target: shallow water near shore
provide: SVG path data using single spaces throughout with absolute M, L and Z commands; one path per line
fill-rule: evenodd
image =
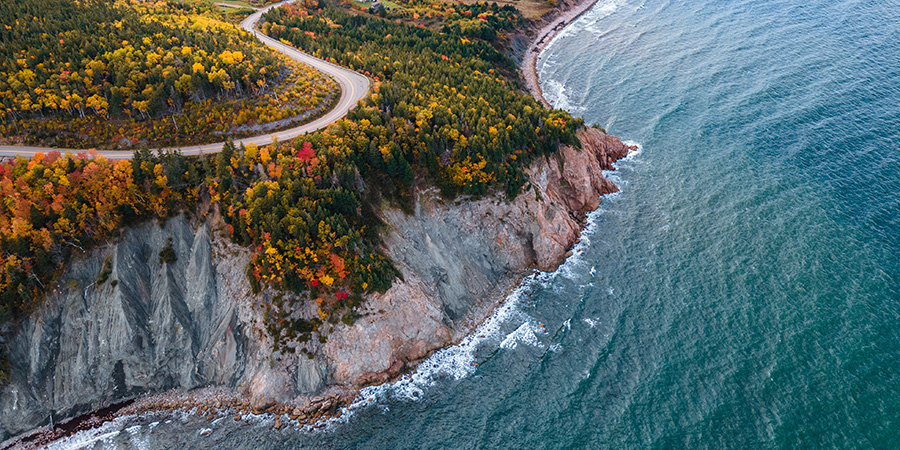
M 319 430 L 272 429 L 270 417 L 254 417 L 244 423 L 226 419 L 213 423 L 189 414 L 158 421 L 123 420 L 106 426 L 95 441 L 82 433 L 56 448 L 213 448 L 238 449 L 345 448 L 895 448 L 900 442 L 900 76 L 900 10 L 895 3 L 870 1 L 603 0 L 554 40 L 537 63 L 547 100 L 642 146 L 609 176 L 623 190 L 603 200 L 573 258 L 553 274 L 542 274 L 526 281 L 472 339 L 438 354 L 414 374 L 391 385 L 371 388 L 342 420 Z

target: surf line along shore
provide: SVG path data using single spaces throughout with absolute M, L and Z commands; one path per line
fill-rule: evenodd
M 204 390 L 188 392 L 173 392 L 144 396 L 105 417 L 87 421 L 84 428 L 95 430 L 94 426 L 99 422 L 105 422 L 119 417 L 193 410 L 195 414 L 210 417 L 234 417 L 234 421 L 242 421 L 245 414 L 253 412 L 245 397 L 228 388 L 209 388 Z M 309 401 L 310 408 L 297 408 L 287 409 L 290 405 L 279 405 L 266 412 L 270 412 L 279 417 L 286 414 L 298 425 L 318 426 L 322 424 L 322 420 L 341 415 L 340 407 L 354 400 L 359 392 L 351 390 L 339 391 L 326 392 Z M 553 36 L 576 17 L 594 5 L 596 1 L 587 1 L 581 4 L 573 4 L 580 12 L 570 8 L 554 21 L 545 27 L 534 42 L 544 41 L 540 48 L 549 43 Z M 57 426 L 54 430 L 43 430 L 46 434 L 42 436 L 30 438 L 32 443 L 52 441 L 61 437 L 70 435 L 72 432 Z M 506 295 L 486 299 L 492 304 L 491 309 L 499 307 Z M 276 428 L 280 428 L 282 424 L 281 419 L 272 424 Z M 558 27 L 551 37 L 546 31 Z M 572 150 L 572 155 L 583 155 L 583 153 Z M 519 68 L 525 73 L 527 66 L 523 65 Z M 70 428 L 81 428 L 72 422 Z M 598 134 L 597 130 L 588 130 Z M 532 73 L 534 74 L 532 58 Z M 595 173 L 600 174 L 599 168 Z
M 542 27 L 538 32 L 525 54 L 520 68 L 530 93 L 546 107 L 551 108 L 549 102 L 544 98 L 536 68 L 537 61 L 543 51 L 563 29 L 593 7 L 599 0 L 582 0 L 560 10 L 560 15 Z

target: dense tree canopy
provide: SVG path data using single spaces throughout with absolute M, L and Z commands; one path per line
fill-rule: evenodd
M 219 14 L 206 3 L 161 1 L 147 3 L 105 0 L 22 0 L 0 3 L 0 103 L 5 120 L 0 125 L 0 135 L 20 135 L 30 141 L 77 147 L 102 145 L 169 144 L 215 140 L 216 136 L 246 134 L 255 130 L 253 125 L 301 115 L 336 96 L 336 84 L 310 68 L 288 62 L 233 25 L 219 20 Z
M 497 39 L 498 31 L 510 31 L 519 25 L 522 20 L 516 9 L 510 5 L 499 6 L 495 3 L 478 2 L 471 4 L 460 3 L 451 9 L 442 29 L 443 33 L 458 34 L 483 39 L 487 41 L 493 41 Z
M 63 260 L 115 234 L 129 223 L 154 217 L 163 219 L 182 210 L 195 211 L 199 198 L 208 198 L 225 219 L 227 236 L 254 252 L 246 273 L 254 290 L 282 291 L 265 305 L 267 327 L 281 349 L 287 341 L 308 339 L 314 331 L 327 334 L 323 325 L 340 320 L 352 321 L 364 293 L 387 290 L 399 273 L 380 249 L 379 223 L 375 212 L 387 200 L 408 206 L 415 187 L 436 184 L 447 197 L 503 192 L 513 198 L 528 184 L 526 170 L 531 161 L 555 151 L 560 144 L 578 145 L 575 132 L 583 123 L 562 111 L 547 109 L 519 90 L 513 64 L 488 41 L 518 19 L 514 11 L 485 4 L 466 5 L 444 15 L 434 30 L 358 14 L 310 0 L 303 6 L 285 6 L 268 13 L 263 31 L 315 54 L 367 74 L 375 81 L 372 94 L 345 118 L 320 131 L 288 142 L 257 148 L 228 146 L 214 157 L 199 159 L 139 152 L 131 162 L 115 162 L 83 155 L 38 155 L 31 159 L 19 158 L 0 166 L 0 192 L 6 200 L 0 204 L 0 315 L 13 317 L 29 310 L 54 281 Z M 458 21 L 472 16 L 495 33 L 468 33 Z M 298 314 L 308 302 L 315 302 L 316 318 Z
M 340 146 L 366 178 L 374 178 L 394 196 L 407 194 L 416 174 L 430 177 L 449 197 L 461 193 L 483 195 L 493 186 L 501 187 L 513 197 L 527 182 L 523 169 L 537 156 L 555 151 L 559 144 L 576 144 L 575 131 L 583 122 L 562 111 L 545 109 L 530 96 L 519 91 L 513 76 L 515 69 L 511 61 L 487 42 L 464 37 L 447 27 L 448 34 L 363 15 L 355 15 L 330 6 L 319 15 L 288 5 L 266 14 L 263 31 L 317 55 L 363 72 L 381 82 L 360 108 L 351 112 L 341 132 L 325 143 L 329 146 Z

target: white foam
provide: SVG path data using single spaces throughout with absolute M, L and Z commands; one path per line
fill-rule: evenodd
M 600 27 L 600 21 L 614 13 L 627 2 L 623 0 L 601 0 L 577 19 L 560 30 L 538 55 L 536 62 L 538 81 L 541 85 L 544 96 L 550 104 L 557 108 L 565 109 L 571 112 L 583 112 L 587 107 L 576 107 L 569 102 L 567 97 L 560 95 L 548 94 L 554 87 L 548 84 L 555 80 L 542 81 L 547 79 L 547 75 L 551 73 L 560 65 L 554 58 L 558 55 L 551 50 L 562 40 L 581 32 L 585 31 L 597 37 L 606 32 L 605 28 Z
M 607 28 L 600 26 L 601 20 L 615 13 L 620 7 L 625 5 L 627 2 L 619 0 L 620 1 L 613 1 L 601 2 L 596 5 L 588 12 L 580 18 L 580 29 L 588 32 L 595 36 L 600 36 L 606 32 Z M 567 27 L 571 29 L 576 27 Z
M 135 429 L 133 433 L 129 433 L 131 434 L 129 441 L 130 448 L 138 450 L 144 450 L 150 448 L 149 441 L 148 437 L 140 432 L 141 430 L 141 426 L 135 426 L 125 430 Z
M 121 428 L 123 424 L 132 419 L 132 416 L 124 416 L 113 420 L 93 429 L 82 431 L 55 441 L 47 445 L 44 449 L 51 450 L 72 450 L 89 448 L 99 441 L 105 444 L 111 444 L 112 440 L 122 432 Z
M 591 327 L 589 328 L 595 328 L 597 324 L 597 321 L 594 320 L 589 318 L 586 318 L 582 320 Z
M 546 100 L 555 108 L 562 109 L 574 114 L 585 110 L 584 106 L 576 106 L 578 103 L 573 101 L 567 91 L 563 83 L 555 79 L 552 78 L 542 85 L 543 94 Z
M 575 34 L 583 30 L 589 31 L 593 34 L 600 34 L 595 25 L 599 21 L 613 14 L 622 6 L 626 4 L 626 1 L 620 0 L 600 0 L 591 9 L 587 11 L 572 23 L 568 25 L 555 36 L 544 49 L 549 49 L 556 44 L 559 40 Z
M 392 383 L 364 388 L 354 402 L 349 406 L 350 411 L 370 404 L 387 397 L 416 401 L 424 395 L 423 389 L 433 385 L 440 378 L 462 379 L 475 371 L 477 367 L 475 353 L 479 346 L 488 341 L 500 342 L 509 336 L 501 335 L 501 327 L 512 318 L 519 315 L 518 305 L 525 299 L 532 288 L 546 285 L 554 277 L 555 273 L 537 273 L 531 277 L 526 278 L 514 292 L 502 303 L 500 307 L 473 332 L 456 345 L 444 348 L 422 362 L 413 373 L 404 376 Z
M 627 154 L 625 158 L 624 158 L 619 161 L 630 161 L 634 159 L 643 152 L 643 147 L 640 143 L 630 140 L 626 140 L 622 142 L 629 147 L 634 147 L 635 149 L 631 151 Z
M 539 341 L 538 336 L 540 334 L 546 334 L 540 327 L 529 321 L 526 321 L 514 331 L 506 336 L 500 344 L 500 348 L 507 349 L 515 349 L 520 342 L 534 347 L 544 348 L 543 344 Z

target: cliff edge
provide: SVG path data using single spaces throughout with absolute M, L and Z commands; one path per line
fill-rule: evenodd
M 413 215 L 389 208 L 381 212 L 388 229 L 383 246 L 403 276 L 386 293 L 367 297 L 359 318 L 351 325 L 336 323 L 324 343 L 315 340 L 300 345 L 312 354 L 272 352 L 271 339 L 264 330 L 261 304 L 270 300 L 273 292 L 252 295 L 246 273 L 249 252 L 216 235 L 217 220 L 210 220 L 195 226 L 182 216 L 161 224 L 147 224 L 125 231 L 118 241 L 99 248 L 67 267 L 41 308 L 16 328 L 9 338 L 11 379 L 0 391 L 0 438 L 6 438 L 61 419 L 88 412 L 119 401 L 174 389 L 181 391 L 207 386 L 227 386 L 246 396 L 249 409 L 265 410 L 279 404 L 315 406 L 312 400 L 346 395 L 365 385 L 389 380 L 428 354 L 461 338 L 483 320 L 502 299 L 502 292 L 532 269 L 551 270 L 562 262 L 583 228 L 586 213 L 599 206 L 600 196 L 618 189 L 600 173 L 630 151 L 620 140 L 590 127 L 578 131 L 582 149 L 564 146 L 554 155 L 534 162 L 528 170 L 532 186 L 511 201 L 500 196 L 444 202 L 433 192 L 419 192 Z M 166 263 L 160 253 L 170 246 L 177 257 Z

